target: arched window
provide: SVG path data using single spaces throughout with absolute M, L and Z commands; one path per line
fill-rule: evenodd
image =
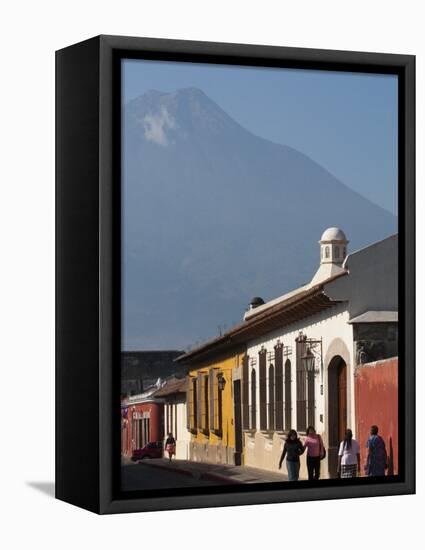
M 275 430 L 275 370 L 273 365 L 270 365 L 268 371 L 268 389 L 269 393 L 268 412 L 268 430 Z
M 325 249 L 325 258 L 329 258 L 330 254 L 329 246 L 326 246 Z
M 291 414 L 292 407 L 291 396 L 291 363 L 288 358 L 285 363 L 285 408 L 285 430 L 289 431 L 292 427 L 291 425 L 292 421 Z
M 256 428 L 256 372 L 254 368 L 251 371 L 251 398 L 250 421 L 250 425 L 251 429 L 255 430 Z
M 275 347 L 275 429 L 279 431 L 283 431 L 284 427 L 283 421 L 284 417 L 284 387 L 283 364 L 283 345 L 279 343 Z
M 335 249 L 335 258 L 339 258 L 339 253 L 340 251 L 338 246 L 336 246 Z

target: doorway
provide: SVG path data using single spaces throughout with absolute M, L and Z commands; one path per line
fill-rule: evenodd
M 242 465 L 243 440 L 242 423 L 241 398 L 241 380 L 236 380 L 233 382 L 234 386 L 234 418 L 235 440 L 235 450 L 234 455 L 235 465 Z
M 334 356 L 329 364 L 328 371 L 328 432 L 329 436 L 328 441 L 328 464 L 329 474 L 332 478 L 337 476 L 338 455 L 339 445 L 344 438 L 345 432 L 347 428 L 347 366 L 344 360 L 341 356 Z

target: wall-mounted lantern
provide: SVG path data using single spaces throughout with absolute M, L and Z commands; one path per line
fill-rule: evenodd
M 218 389 L 221 391 L 223 391 L 225 387 L 226 383 L 226 381 L 224 376 L 222 373 L 218 373 L 217 375 L 218 385 Z
M 318 363 L 320 367 L 321 381 L 323 381 L 323 366 L 322 339 L 315 339 L 307 338 L 307 336 L 300 331 L 297 341 L 303 345 L 304 353 L 301 357 L 302 363 L 306 372 L 318 373 L 319 369 L 316 370 L 316 364 Z
M 315 368 L 315 361 L 316 357 L 309 346 L 308 346 L 306 350 L 305 355 L 301 357 L 302 361 L 303 361 L 304 367 L 307 372 L 314 372 Z

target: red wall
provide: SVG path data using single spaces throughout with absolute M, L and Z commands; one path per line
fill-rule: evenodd
M 367 364 L 357 367 L 355 379 L 356 409 L 356 435 L 360 444 L 362 465 L 364 465 L 366 458 L 366 444 L 370 431 L 370 426 L 374 424 L 378 426 L 380 435 L 384 438 L 389 459 L 390 466 L 388 474 L 398 474 L 398 357 Z
M 149 402 L 142 403 L 133 405 L 133 404 L 128 405 L 126 437 L 126 448 L 124 448 L 122 436 L 122 446 L 121 450 L 122 454 L 132 455 L 132 443 L 133 435 L 132 433 L 133 425 L 132 421 L 134 413 L 148 413 L 150 418 L 149 429 L 149 441 L 162 441 L 164 436 L 163 419 L 163 403 Z
M 149 410 L 150 414 L 150 441 L 162 441 L 164 436 L 163 423 L 163 404 L 153 403 L 143 406 L 146 408 L 141 410 Z

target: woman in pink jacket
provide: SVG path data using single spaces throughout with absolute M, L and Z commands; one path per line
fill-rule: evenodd
M 306 438 L 304 442 L 304 448 L 307 449 L 307 460 L 308 480 L 318 480 L 320 477 L 320 462 L 325 456 L 325 450 L 321 436 L 317 434 L 313 426 L 309 426 L 306 431 Z

